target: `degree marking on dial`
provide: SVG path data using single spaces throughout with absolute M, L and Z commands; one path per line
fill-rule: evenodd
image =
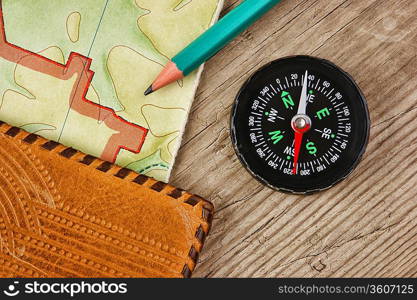
M 257 145 L 254 146 L 257 147 L 258 147 L 266 143 L 264 142 L 266 141 L 262 141 L 262 142 L 257 144 Z
M 317 88 L 320 82 L 320 80 L 319 78 L 315 87 L 316 91 L 317 89 Z
M 268 104 L 268 102 L 264 99 L 259 96 L 258 95 L 258 99 L 262 101 L 266 104 Z
M 334 146 L 331 147 L 340 153 L 342 153 L 342 151 L 336 147 Z
M 334 87 L 327 95 L 328 98 L 332 93 L 334 91 Z

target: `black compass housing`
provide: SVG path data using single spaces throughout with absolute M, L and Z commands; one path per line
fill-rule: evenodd
M 363 156 L 369 139 L 370 121 L 366 100 L 358 86 L 350 75 L 329 61 L 309 56 L 293 56 L 274 61 L 263 67 L 250 77 L 242 87 L 236 98 L 231 117 L 231 137 L 236 152 L 243 165 L 256 179 L 272 188 L 285 192 L 301 194 L 308 194 L 328 189 L 341 181 L 351 174 Z M 312 128 L 305 134 L 296 175 L 291 172 L 294 165 L 294 132 L 291 126 L 291 119 L 296 115 L 306 71 L 308 72 L 308 86 L 309 100 L 306 113 L 312 119 Z

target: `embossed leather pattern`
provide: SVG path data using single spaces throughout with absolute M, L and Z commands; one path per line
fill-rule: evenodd
M 195 266 L 211 223 L 213 208 L 211 204 L 197 196 L 90 156 L 0 122 L 0 277 L 190 277 Z

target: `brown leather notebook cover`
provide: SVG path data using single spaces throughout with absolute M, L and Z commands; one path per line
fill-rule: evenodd
M 0 122 L 0 277 L 190 277 L 209 230 L 214 206 L 197 196 L 90 156 Z

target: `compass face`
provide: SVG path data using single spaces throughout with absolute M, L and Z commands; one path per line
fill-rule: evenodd
M 369 135 L 370 122 L 366 102 L 358 87 L 350 76 L 332 63 L 321 59 L 303 56 L 296 56 L 275 61 L 259 70 L 245 83 L 237 97 L 232 116 L 232 139 L 238 156 L 247 169 L 260 181 L 282 191 L 297 193 L 310 193 L 327 189 L 345 178 L 352 172 L 364 153 Z

